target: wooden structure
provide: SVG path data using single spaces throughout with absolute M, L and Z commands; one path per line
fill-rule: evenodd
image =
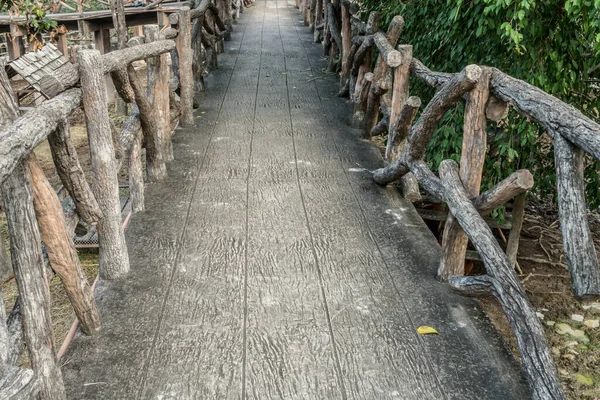
M 180 118 L 182 123 L 193 126 L 192 103 L 196 81 L 202 80 L 203 68 L 192 68 L 192 43 L 202 43 L 204 30 L 196 30 L 191 38 L 191 21 L 207 21 L 210 13 L 217 27 L 210 27 L 218 38 L 224 37 L 227 30 L 214 3 L 207 7 L 204 1 L 195 9 L 193 3 L 170 4 L 168 9 L 125 10 L 125 21 L 137 24 L 161 22 L 168 25 L 168 18 L 160 18 L 160 13 L 170 14 L 175 27 L 145 26 L 144 37 L 133 38 L 129 46 L 109 53 L 108 29 L 112 28 L 112 13 L 102 12 L 74 16 L 61 14 L 58 21 L 73 27 L 81 20 L 96 34 L 97 50 L 80 50 L 74 65 L 51 43 L 39 52 L 26 54 L 10 61 L 10 68 L 19 73 L 49 100 L 20 115 L 3 63 L 0 69 L 0 185 L 10 233 L 12 264 L 21 300 L 15 306 L 18 322 L 7 326 L 5 316 L 1 314 L 0 333 L 0 398 L 29 398 L 37 392 L 42 399 L 63 399 L 65 395 L 61 373 L 57 361 L 49 307 L 48 273 L 57 273 L 62 280 L 84 333 L 95 336 L 100 330 L 100 320 L 91 289 L 82 271 L 72 238 L 77 218 L 64 219 L 61 203 L 37 163 L 31 150 L 48 138 L 57 171 L 72 200 L 78 218 L 96 227 L 100 245 L 100 276 L 104 279 L 122 278 L 129 272 L 129 259 L 123 231 L 117 174 L 123 164 L 128 164 L 134 195 L 133 212 L 143 210 L 144 180 L 155 181 L 166 178 L 165 153 L 169 151 L 172 122 Z M 77 153 L 69 135 L 68 116 L 83 105 L 89 140 L 94 186 L 90 188 L 79 164 Z M 133 110 L 117 137 L 109 122 L 105 76 L 111 76 L 124 101 L 132 104 Z M 18 368 L 22 337 L 20 332 L 21 318 L 23 322 L 23 335 L 33 370 Z M 131 62 L 145 59 L 148 65 L 147 94 Z M 176 82 L 169 87 L 170 72 L 166 58 L 169 51 L 173 57 Z M 53 272 L 46 271 L 41 255 L 40 238 L 44 243 Z M 142 134 L 146 145 L 146 180 L 141 169 Z M 17 27 L 21 20 L 0 19 L 0 27 Z M 196 63 L 203 63 L 203 52 L 197 52 Z M 122 25 L 120 30 L 126 34 L 127 25 Z
M 373 11 L 366 22 L 357 18 L 358 4 L 347 0 L 331 0 L 313 9 L 306 0 L 300 3 L 301 12 L 307 21 L 326 20 L 315 30 L 323 30 L 318 36 L 334 70 L 341 70 L 341 95 L 349 95 L 355 106 L 354 122 L 366 138 L 384 131 L 388 135 L 386 155 L 389 166 L 374 171 L 373 179 L 382 186 L 400 180 L 404 196 L 410 200 L 419 199 L 419 184 L 427 193 L 449 204 L 450 214 L 445 227 L 442 247 L 443 253 L 437 276 L 465 295 L 494 295 L 501 303 L 517 338 L 525 372 L 535 399 L 564 399 L 563 394 L 541 325 L 513 269 L 521 220 L 515 219 L 516 232 L 512 232 L 508 254 L 504 254 L 482 216 L 515 197 L 515 215 L 522 217 L 524 203 L 522 194 L 533 186 L 533 176 L 527 171 L 517 171 L 486 193 L 480 194 L 481 175 L 486 155 L 486 119 L 498 120 L 505 117 L 508 105 L 544 127 L 554 143 L 561 225 L 567 260 L 575 295 L 582 298 L 599 296 L 600 292 L 600 270 L 587 220 L 583 178 L 583 152 L 600 160 L 600 126 L 572 107 L 531 85 L 513 78 L 494 68 L 470 64 L 456 74 L 432 72 L 412 55 L 412 46 L 397 43 L 404 24 L 401 16 L 395 16 L 386 33 L 378 29 L 379 14 Z M 464 98 L 466 102 L 463 143 L 460 166 L 449 160 L 442 162 L 438 178 L 422 159 L 441 117 Z M 417 121 L 412 123 L 422 102 L 409 94 L 409 78 L 411 74 L 437 88 L 435 96 L 425 107 Z M 486 267 L 487 275 L 464 277 L 464 261 L 469 239 L 477 250 Z M 371 56 L 378 53 L 377 61 L 371 71 Z

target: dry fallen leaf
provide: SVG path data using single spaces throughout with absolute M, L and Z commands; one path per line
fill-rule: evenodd
M 418 333 L 423 335 L 434 334 L 439 334 L 435 329 L 429 326 L 420 326 L 417 330 Z

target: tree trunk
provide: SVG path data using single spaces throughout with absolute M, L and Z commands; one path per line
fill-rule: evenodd
M 97 202 L 94 196 L 79 162 L 76 150 L 71 140 L 68 121 L 66 119 L 58 124 L 57 129 L 48 136 L 48 140 L 50 147 L 55 167 L 63 185 L 69 193 L 74 202 L 78 214 L 82 220 L 89 224 L 96 224 L 100 219 L 102 215 Z
M 42 239 L 45 245 L 51 267 L 60 277 L 75 313 L 80 322 L 83 332 L 88 335 L 97 335 L 100 331 L 100 318 L 92 292 L 82 268 L 70 234 L 67 229 L 60 201 L 37 162 L 34 154 L 32 152 L 27 159 L 27 164 L 30 173 L 34 206 Z
M 94 193 L 103 215 L 102 219 L 98 224 L 98 230 L 100 246 L 100 276 L 105 279 L 115 279 L 125 275 L 129 270 L 129 263 L 128 254 L 121 222 L 121 216 L 118 180 L 116 170 L 115 155 L 110 128 L 104 76 L 100 68 L 101 64 L 100 52 L 94 50 L 80 51 L 78 55 L 84 102 L 83 102 L 90 149 L 92 169 L 94 176 Z
M 511 215 L 511 221 L 512 225 L 509 236 L 506 251 L 507 257 L 512 267 L 516 269 L 517 261 L 517 256 L 521 231 L 523 222 L 526 200 L 526 194 L 521 194 L 515 198 Z
M 389 161 L 398 159 L 400 155 L 414 119 L 421 105 L 421 100 L 415 96 L 411 96 L 404 102 L 401 110 L 397 115 L 394 121 L 390 115 L 391 127 L 388 135 L 385 158 Z M 395 101 L 399 102 L 397 98 L 399 96 L 394 92 Z
M 129 184 L 132 202 L 132 209 L 133 213 L 144 211 L 145 207 L 144 190 L 144 177 L 141 159 L 142 140 L 142 136 L 138 129 L 129 155 Z
M 194 82 L 192 66 L 191 31 L 190 11 L 188 7 L 184 7 L 179 10 L 178 17 L 177 26 L 179 33 L 176 39 L 176 46 L 178 55 L 179 71 L 179 75 L 181 106 L 182 110 L 181 121 L 182 126 L 187 127 L 194 126 L 193 106 L 194 90 Z

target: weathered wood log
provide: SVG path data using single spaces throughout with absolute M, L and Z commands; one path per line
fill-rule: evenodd
M 167 54 L 161 54 L 160 56 L 154 57 L 147 60 L 147 93 L 155 112 L 156 121 L 158 129 L 158 138 L 162 139 L 161 152 L 165 161 L 173 161 L 172 146 L 167 143 L 171 141 L 169 91 L 169 79 L 170 71 L 168 65 Z M 144 33 L 147 42 L 158 41 L 159 29 L 158 25 L 146 25 L 144 28 Z M 171 150 L 170 154 L 166 154 L 166 150 Z
M 460 165 L 460 177 L 470 199 L 479 195 L 480 188 L 487 147 L 487 140 L 485 108 L 488 101 L 490 72 L 488 68 L 482 68 L 481 76 L 476 86 L 467 95 L 464 119 L 463 136 Z M 468 242 L 468 238 L 456 220 L 450 215 L 445 225 L 442 243 L 442 255 L 437 275 L 439 280 L 446 281 L 451 276 L 464 275 L 464 263 Z
M 192 68 L 194 83 L 194 104 L 200 104 L 201 98 L 201 94 L 205 89 L 203 73 L 204 71 L 204 60 L 203 58 L 204 54 L 202 47 L 202 28 L 204 21 L 204 12 L 198 19 L 194 20 L 191 33 L 191 41 L 193 49 L 192 60 Z M 209 0 L 202 0 L 197 8 L 191 11 L 192 12 L 202 8 L 208 7 Z
M 129 260 L 121 220 L 119 192 L 119 187 L 116 170 L 115 155 L 111 134 L 107 104 L 105 84 L 102 70 L 100 53 L 95 50 L 81 51 L 78 55 L 83 96 L 83 103 L 90 148 L 92 170 L 94 175 L 94 193 L 103 215 L 102 219 L 98 224 L 98 230 L 100 245 L 100 276 L 104 279 L 115 279 L 125 275 L 129 270 Z
M 172 28 L 166 28 L 168 29 L 164 29 L 160 34 L 159 39 L 162 40 L 171 40 L 176 38 L 178 34 L 178 32 L 176 29 Z
M 135 104 L 127 119 L 123 123 L 119 137 L 120 146 L 122 157 L 122 159 L 128 159 L 131 149 L 136 138 L 138 132 L 141 128 L 141 124 L 140 119 L 139 110 Z
M 7 126 L 0 130 L 0 183 L 4 181 L 18 163 L 35 147 L 57 128 L 58 124 L 68 116 L 81 103 L 82 93 L 80 89 L 75 88 L 66 91 L 51 99 L 47 100 L 33 110 L 27 112 Z
M 506 256 L 495 239 L 489 227 L 478 214 L 471 202 L 461 182 L 458 170 L 458 166 L 454 161 L 446 160 L 440 164 L 439 170 L 445 193 L 445 197 L 451 212 L 457 219 L 478 252 L 485 264 L 488 276 L 494 289 L 493 293 L 502 306 L 517 340 L 525 375 L 532 392 L 532 399 L 565 399 L 548 346 L 543 328 L 519 280 L 513 270 Z M 463 287 L 465 281 L 461 280 Z
M 366 56 L 369 55 L 374 44 L 373 36 L 368 36 L 364 38 L 364 39 L 357 50 L 353 60 L 351 71 L 351 75 L 357 76 L 359 72 L 360 66 L 364 64 L 366 58 L 370 64 L 370 59 Z
M 128 68 L 129 79 L 135 94 L 136 104 L 139 110 L 142 129 L 144 135 L 146 146 L 146 172 L 149 181 L 156 182 L 165 179 L 167 176 L 166 166 L 163 154 L 163 139 L 160 135 L 159 125 L 156 117 L 157 111 L 150 102 L 137 72 L 131 64 Z
M 420 79 L 424 81 L 429 85 L 435 87 L 441 86 L 447 82 L 452 78 L 454 74 L 448 73 L 444 73 L 432 71 L 423 64 L 419 59 L 413 58 L 410 65 L 410 71 L 416 76 Z
M 154 42 L 130 47 L 114 51 L 102 55 L 101 61 L 102 71 L 104 75 L 118 68 L 124 67 L 130 64 L 134 61 L 142 60 L 151 57 L 157 56 L 161 54 L 169 52 L 175 48 L 175 42 L 172 40 L 162 40 Z
M 584 163 L 584 155 L 582 150 L 571 143 L 556 130 L 554 136 L 554 150 L 557 181 L 557 189 L 561 231 L 565 250 L 565 254 L 575 296 L 581 298 L 594 297 L 600 294 L 600 275 L 598 260 L 588 222 L 587 215 L 588 208 L 585 198 Z
M 145 208 L 144 189 L 144 177 L 141 159 L 142 141 L 142 136 L 138 129 L 138 131 L 134 138 L 129 156 L 129 182 L 132 204 L 132 213 L 142 212 Z
M 66 399 L 66 395 L 61 372 L 56 360 L 53 331 L 50 310 L 50 296 L 44 277 L 44 263 L 42 257 L 40 245 L 41 241 L 33 205 L 33 196 L 28 172 L 23 162 L 19 162 L 2 185 L 2 190 L 5 211 L 11 239 L 11 252 L 13 268 L 21 300 L 21 312 L 23 320 L 24 334 L 32 368 L 40 382 L 40 398 L 50 400 L 59 399 Z
M 14 400 L 28 400 L 38 398 L 40 391 L 40 386 L 39 382 L 32 369 L 21 368 L 12 366 L 6 369 L 2 375 L 0 375 L 0 398 Z
M 507 257 L 512 267 L 516 269 L 517 263 L 517 256 L 519 245 L 521 231 L 523 223 L 526 200 L 526 195 L 524 194 L 515 197 L 511 214 L 511 220 L 512 226 L 507 243 L 506 252 Z
M 51 267 L 60 277 L 67 295 L 85 334 L 90 335 L 98 335 L 101 327 L 99 313 L 89 284 L 81 266 L 77 252 L 72 241 L 71 234 L 67 229 L 60 201 L 36 160 L 35 156 L 32 152 L 27 159 L 27 165 L 29 169 L 33 196 L 34 207 L 42 239 L 45 245 Z
M 350 14 L 349 5 L 342 2 L 341 7 L 341 26 L 342 48 L 342 69 L 340 79 L 340 92 L 344 91 L 348 92 L 349 79 L 351 68 L 351 60 L 352 36 L 350 20 Z
M 337 18 L 336 11 L 335 7 L 333 3 L 329 3 L 327 6 L 328 20 L 328 25 L 331 36 L 335 43 L 340 52 L 343 48 L 340 25 Z
M 363 83 L 360 85 L 357 84 L 357 91 L 355 91 L 355 95 L 357 99 L 354 110 L 353 118 L 352 120 L 353 126 L 360 127 L 364 119 L 364 114 L 367 107 L 368 101 L 368 97 L 370 92 L 370 88 L 373 83 L 373 73 L 369 73 L 364 74 L 362 81 Z
M 396 160 L 400 155 L 402 150 L 401 146 L 405 141 L 414 119 L 421 105 L 421 99 L 415 96 L 411 96 L 404 103 L 400 112 L 396 117 L 395 121 L 391 122 L 391 126 L 387 140 L 385 156 L 386 160 Z
M 373 36 L 374 42 L 378 45 L 379 53 L 374 71 L 374 82 L 379 82 L 384 81 L 389 69 L 388 63 L 385 57 L 390 57 L 395 60 L 394 65 L 397 61 L 400 66 L 402 54 L 394 49 L 402 31 L 404 26 L 404 19 L 400 16 L 395 16 L 392 20 L 390 24 L 386 35 L 380 32 L 375 32 Z M 363 125 L 363 134 L 368 137 L 372 127 L 376 125 L 378 118 L 378 111 L 380 107 L 379 101 L 368 104 L 365 114 L 365 119 Z M 377 88 L 372 85 L 370 90 L 373 91 Z M 374 92 L 371 96 L 375 96 Z
M 480 214 L 484 215 L 489 213 L 498 207 L 506 203 L 511 199 L 525 192 L 533 187 L 534 183 L 533 175 L 526 169 L 516 171 L 492 188 L 472 200 L 474 205 Z
M 394 68 L 398 66 L 402 63 L 402 55 L 399 51 L 395 50 L 393 45 L 391 44 L 386 35 L 381 32 L 376 32 L 373 36 L 374 42 L 377 46 L 380 52 L 382 58 L 388 66 Z M 402 24 L 403 26 L 403 19 Z
M 401 120 L 399 118 L 405 104 L 409 97 L 410 89 L 409 79 L 410 77 L 410 65 L 412 58 L 412 45 L 399 45 L 398 50 L 402 55 L 403 61 L 401 65 L 395 68 L 392 91 L 392 96 L 390 108 L 390 118 L 388 144 L 386 147 L 386 160 L 392 160 L 398 158 L 399 152 L 392 154 L 392 150 L 396 150 L 398 145 L 394 143 L 394 140 L 389 140 L 390 136 L 393 139 L 397 136 L 395 132 L 398 128 L 398 125 Z M 419 106 L 420 108 L 420 99 Z
M 400 180 L 400 187 L 402 196 L 406 199 L 412 202 L 420 201 L 422 198 L 419 188 L 419 183 L 415 175 L 411 172 L 410 172 L 402 176 Z
M 135 95 L 131 86 L 127 72 L 127 67 L 120 67 L 110 72 L 110 75 L 117 93 L 125 103 L 133 103 L 135 100 Z
M 8 335 L 7 342 L 8 340 L 8 350 L 6 358 L 6 364 L 17 366 L 21 361 L 21 356 L 25 348 L 24 336 L 21 309 L 20 294 L 15 301 L 13 307 L 6 320 Z
M 222 19 L 221 19 L 218 8 L 214 3 L 210 2 L 208 8 L 210 10 L 211 14 L 210 16 L 213 21 L 215 25 L 219 30 L 225 34 L 227 31 L 227 27 Z
M 477 276 L 454 276 L 449 279 L 451 287 L 462 295 L 472 297 L 480 297 L 495 296 L 494 280 L 489 275 L 481 275 Z
M 191 30 L 190 9 L 186 7 L 182 7 L 178 14 L 179 16 L 177 26 L 179 33 L 176 40 L 176 45 L 178 57 L 181 106 L 182 111 L 180 123 L 185 127 L 190 127 L 194 125 L 193 107 L 194 91 L 194 82 L 192 65 Z
M 128 32 L 127 27 L 124 7 L 123 0 L 110 0 L 110 7 L 112 14 L 113 25 L 117 35 L 118 48 L 122 49 L 126 48 L 128 37 Z
M 371 131 L 371 136 L 379 136 L 384 135 L 388 132 L 389 126 L 389 116 L 384 116 L 378 123 L 378 124 L 373 127 Z
M 411 128 L 408 143 L 402 156 L 396 161 L 387 167 L 376 170 L 373 175 L 375 182 L 382 184 L 387 184 L 398 179 L 404 174 L 408 172 L 407 163 L 421 160 L 430 141 L 432 135 L 444 114 L 452 107 L 456 104 L 463 95 L 474 87 L 480 78 L 481 74 L 481 68 L 476 65 L 469 65 L 460 73 L 454 76 L 448 83 L 438 90 L 431 101 L 428 104 L 416 124 Z
M 369 89 L 368 96 L 367 105 L 363 121 L 363 138 L 367 139 L 371 139 L 371 130 L 374 125 L 370 122 L 376 120 L 378 116 L 379 110 L 379 105 L 381 96 L 389 90 L 388 83 L 384 80 L 380 80 L 382 81 L 372 83 Z
M 376 11 L 372 11 L 369 15 L 367 23 L 365 27 L 365 34 L 369 35 L 373 34 L 379 30 L 379 25 L 381 18 L 381 13 Z
M 78 155 L 70 137 L 68 121 L 65 119 L 58 124 L 56 129 L 48 136 L 48 140 L 55 167 L 63 185 L 73 200 L 78 214 L 87 224 L 96 224 L 100 219 L 102 215 L 97 202 L 94 196 L 79 162 Z
M 508 103 L 517 111 L 541 124 L 550 136 L 560 135 L 600 161 L 600 125 L 587 117 L 574 107 L 565 103 L 540 89 L 521 80 L 516 79 L 492 67 L 492 75 L 490 83 L 492 92 L 500 99 Z

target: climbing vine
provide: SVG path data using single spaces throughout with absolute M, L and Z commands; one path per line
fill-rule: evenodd
M 401 14 L 407 22 L 400 42 L 414 45 L 414 55 L 435 71 L 456 72 L 471 63 L 494 66 L 517 78 L 522 79 L 575 106 L 593 120 L 600 121 L 600 0 L 406 0 L 402 2 L 395 0 L 364 0 L 363 5 L 365 14 L 373 10 L 382 11 L 384 26 L 394 15 Z M 515 170 L 521 168 L 530 169 L 536 178 L 535 190 L 542 196 L 555 195 L 555 176 L 551 141 L 544 133 L 542 128 L 511 111 L 507 120 L 497 123 L 488 123 L 489 152 L 484 171 L 483 189 L 489 188 Z M 429 148 L 427 158 L 435 169 L 444 158 L 459 159 L 462 139 L 462 111 L 459 107 L 445 116 Z M 589 157 L 586 161 L 586 192 L 590 207 L 600 207 L 600 164 Z M 432 96 L 433 90 L 414 80 L 411 92 L 427 100 Z

